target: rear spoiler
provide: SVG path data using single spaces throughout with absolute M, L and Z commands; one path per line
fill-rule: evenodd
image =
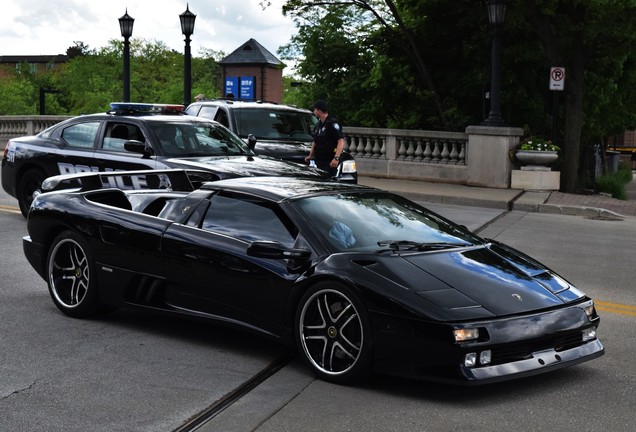
M 219 180 L 217 176 L 209 172 L 200 170 L 168 169 L 162 170 L 115 171 L 101 172 L 90 172 L 75 174 L 66 174 L 58 175 L 45 179 L 41 186 L 41 192 L 47 192 L 66 189 L 76 189 L 81 192 L 108 188 L 131 189 L 168 189 L 174 191 L 191 192 L 203 182 Z

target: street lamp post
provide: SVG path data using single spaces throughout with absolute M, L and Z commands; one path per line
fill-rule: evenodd
M 488 10 L 488 14 L 493 33 L 492 39 L 491 70 L 490 107 L 489 117 L 481 124 L 487 126 L 506 126 L 501 114 L 500 104 L 501 82 L 501 62 L 500 58 L 501 48 L 501 32 L 505 18 L 506 8 L 506 0 L 486 0 Z
M 194 27 L 196 15 L 189 11 L 189 6 L 187 6 L 186 11 L 180 15 L 180 19 L 182 32 L 185 37 L 184 67 L 184 105 L 188 105 L 191 101 L 191 61 L 190 38 L 194 31 Z
M 123 66 L 123 102 L 130 102 L 130 45 L 129 38 L 132 36 L 134 20 L 128 13 L 126 8 L 125 14 L 121 17 L 119 19 L 121 34 L 124 39 Z

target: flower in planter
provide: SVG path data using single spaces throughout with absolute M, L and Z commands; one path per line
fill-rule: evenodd
M 520 144 L 520 150 L 525 151 L 559 151 L 560 149 L 557 145 L 553 144 L 551 140 L 549 139 L 534 137 L 529 137 Z

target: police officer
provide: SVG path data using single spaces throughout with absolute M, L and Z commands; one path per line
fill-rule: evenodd
M 313 105 L 313 113 L 319 120 L 314 129 L 313 134 L 313 140 L 309 156 L 305 158 L 307 162 L 313 158 L 317 167 L 328 172 L 335 177 L 337 170 L 344 147 L 344 140 L 342 128 L 337 119 L 329 114 L 327 102 L 319 100 Z

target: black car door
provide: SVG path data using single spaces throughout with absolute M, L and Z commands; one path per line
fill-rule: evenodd
M 50 159 L 48 165 L 56 164 L 59 174 L 71 174 L 87 172 L 93 172 L 98 170 L 93 157 L 98 136 L 101 124 L 99 120 L 92 119 L 73 122 L 68 123 L 63 127 L 55 131 L 54 135 L 52 139 L 59 142 L 60 151 L 52 152 L 48 152 L 46 157 Z
M 195 212 L 202 216 L 184 224 L 174 224 L 166 231 L 162 244 L 162 253 L 165 259 L 168 273 L 169 295 L 179 307 L 212 314 L 273 332 L 282 324 L 288 291 L 300 274 L 288 268 L 284 260 L 264 259 L 247 256 L 246 249 L 252 240 L 275 240 L 291 248 L 294 244 L 298 232 L 276 205 L 247 196 L 218 194 L 205 201 Z
M 146 138 L 139 125 L 121 120 L 114 120 L 105 122 L 99 133 L 97 149 L 95 151 L 95 163 L 99 171 L 140 170 L 162 168 L 158 165 L 155 156 L 127 151 L 124 147 L 125 142 L 131 140 L 146 142 Z M 112 177 L 107 180 L 111 182 L 110 186 L 125 189 L 133 188 L 137 189 L 147 187 L 146 181 L 144 176 L 137 176 L 131 179 L 133 183 L 124 182 L 122 178 L 116 177 Z

